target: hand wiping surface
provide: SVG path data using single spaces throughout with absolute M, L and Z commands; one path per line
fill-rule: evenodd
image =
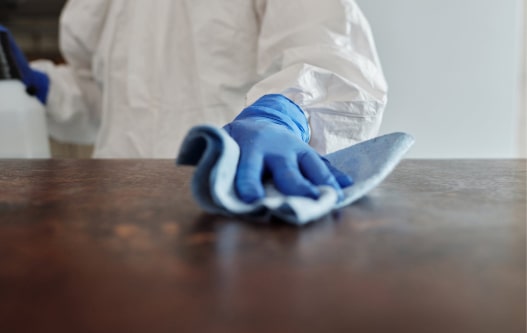
M 340 201 L 335 190 L 330 187 L 321 187 L 321 196 L 317 199 L 285 195 L 277 191 L 271 181 L 265 184 L 266 197 L 250 205 L 239 199 L 234 188 L 234 183 L 240 152 L 237 143 L 222 129 L 212 126 L 203 125 L 192 128 L 185 138 L 176 161 L 180 165 L 191 165 L 196 167 L 192 182 L 192 190 L 194 197 L 200 206 L 209 213 L 227 215 L 239 215 L 262 218 L 274 216 L 293 224 L 302 225 L 320 218 L 334 210 L 351 204 L 364 196 L 383 181 L 393 170 L 413 144 L 415 139 L 405 133 L 393 133 L 365 141 L 325 156 L 333 166 L 352 177 L 355 184 L 344 189 L 344 198 Z

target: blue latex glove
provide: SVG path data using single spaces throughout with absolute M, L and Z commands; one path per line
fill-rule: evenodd
M 9 30 L 0 24 L 0 35 L 7 36 L 7 43 L 8 51 L 14 59 L 22 80 L 26 87 L 28 93 L 36 97 L 44 104 L 46 105 L 50 82 L 48 75 L 42 72 L 31 68 L 26 58 L 18 46 Z
M 352 179 L 335 168 L 308 145 L 309 139 L 309 129 L 307 120 L 300 107 L 283 95 L 274 94 L 264 96 L 241 112 L 231 123 L 227 124 L 224 128 L 240 147 L 240 159 L 236 175 L 235 186 L 240 198 L 247 203 L 251 203 L 265 196 L 262 178 L 264 174 L 270 174 L 277 189 L 284 194 L 289 195 L 318 198 L 320 192 L 317 186 L 328 185 L 334 188 L 342 195 L 341 188 L 352 185 Z

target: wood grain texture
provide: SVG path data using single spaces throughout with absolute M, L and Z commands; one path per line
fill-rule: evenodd
M 191 198 L 189 186 L 192 169 L 175 167 L 170 160 L 74 160 L 18 161 L 0 161 L 0 332 L 462 332 L 525 333 L 525 278 L 526 160 L 405 160 L 384 183 L 363 200 L 305 228 L 292 227 L 275 221 L 265 224 L 203 214 Z

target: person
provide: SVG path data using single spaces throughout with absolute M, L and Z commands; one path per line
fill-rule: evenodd
M 24 81 L 47 107 L 49 133 L 57 140 L 82 144 L 95 143 L 94 158 L 173 158 L 188 130 L 194 125 L 206 123 L 224 127 L 240 146 L 241 154 L 236 180 L 236 190 L 244 201 L 252 202 L 263 197 L 262 174 L 270 174 L 281 192 L 292 195 L 318 197 L 317 185 L 328 185 L 339 189 L 353 182 L 320 156 L 377 135 L 386 101 L 387 88 L 368 22 L 354 0 L 206 0 L 195 1 L 173 0 L 69 0 L 64 7 L 60 21 L 60 45 L 66 64 L 60 66 L 44 60 L 27 64 L 20 53 L 17 59 L 24 73 Z

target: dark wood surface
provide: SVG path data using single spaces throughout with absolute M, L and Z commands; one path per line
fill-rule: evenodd
M 388 179 L 365 199 L 307 227 L 298 228 L 276 222 L 264 224 L 203 214 L 191 198 L 189 185 L 192 169 L 175 167 L 171 161 L 52 160 L 48 161 L 0 161 L 0 332 L 421 332 L 497 332 L 515 333 L 525 332 L 525 282 L 526 160 L 445 160 L 439 161 L 405 160 Z

